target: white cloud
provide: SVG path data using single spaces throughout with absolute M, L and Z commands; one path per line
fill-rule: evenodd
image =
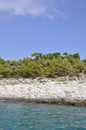
M 42 16 L 46 17 L 44 16 L 48 17 L 53 20 L 55 18 L 53 17 L 60 16 L 65 16 L 64 12 L 62 8 L 63 7 L 64 7 L 66 3 L 68 3 L 68 0 L 0 0 L 0 14 L 4 14 L 4 15 L 6 14 L 11 15 L 9 14 L 16 15 L 23 15 L 38 16 Z M 69 0 L 69 1 L 73 1 L 74 3 L 74 0 Z M 76 1 L 78 0 L 75 0 Z

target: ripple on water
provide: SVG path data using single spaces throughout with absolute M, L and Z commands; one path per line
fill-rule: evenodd
M 61 105 L 56 105 L 50 104 L 52 105 L 46 104 L 38 104 L 34 103 L 16 102 L 1 102 L 0 100 L 0 130 L 44 130 L 55 130 L 59 129 L 70 130 L 86 130 L 86 108 L 84 107 L 77 107 Z

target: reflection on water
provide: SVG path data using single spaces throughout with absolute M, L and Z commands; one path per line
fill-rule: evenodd
M 80 107 L 66 106 L 60 105 L 38 104 L 34 103 L 16 102 L 6 102 L 0 101 L 0 130 L 55 130 L 59 129 L 58 130 L 62 129 L 67 130 L 86 130 L 86 108 L 84 107 Z

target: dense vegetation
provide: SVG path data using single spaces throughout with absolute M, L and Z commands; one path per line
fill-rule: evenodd
M 16 61 L 16 60 L 13 61 L 5 60 L 1 58 L 0 59 L 0 78 L 18 78 L 22 77 L 27 78 L 46 77 L 54 78 L 64 76 L 80 76 L 78 75 L 82 73 L 86 74 L 86 59 L 82 60 L 80 60 L 80 55 L 77 53 L 73 54 L 69 54 L 66 52 L 62 55 L 58 52 L 54 53 L 44 54 L 38 52 L 31 54 L 31 58 L 28 57 L 21 60 Z

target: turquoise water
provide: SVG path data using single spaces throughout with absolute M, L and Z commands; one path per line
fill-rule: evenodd
M 38 104 L 34 103 L 16 102 L 4 102 L 0 101 L 0 130 L 63 130 L 86 130 L 86 108 L 84 107 L 80 107 L 66 106 L 60 105 Z

